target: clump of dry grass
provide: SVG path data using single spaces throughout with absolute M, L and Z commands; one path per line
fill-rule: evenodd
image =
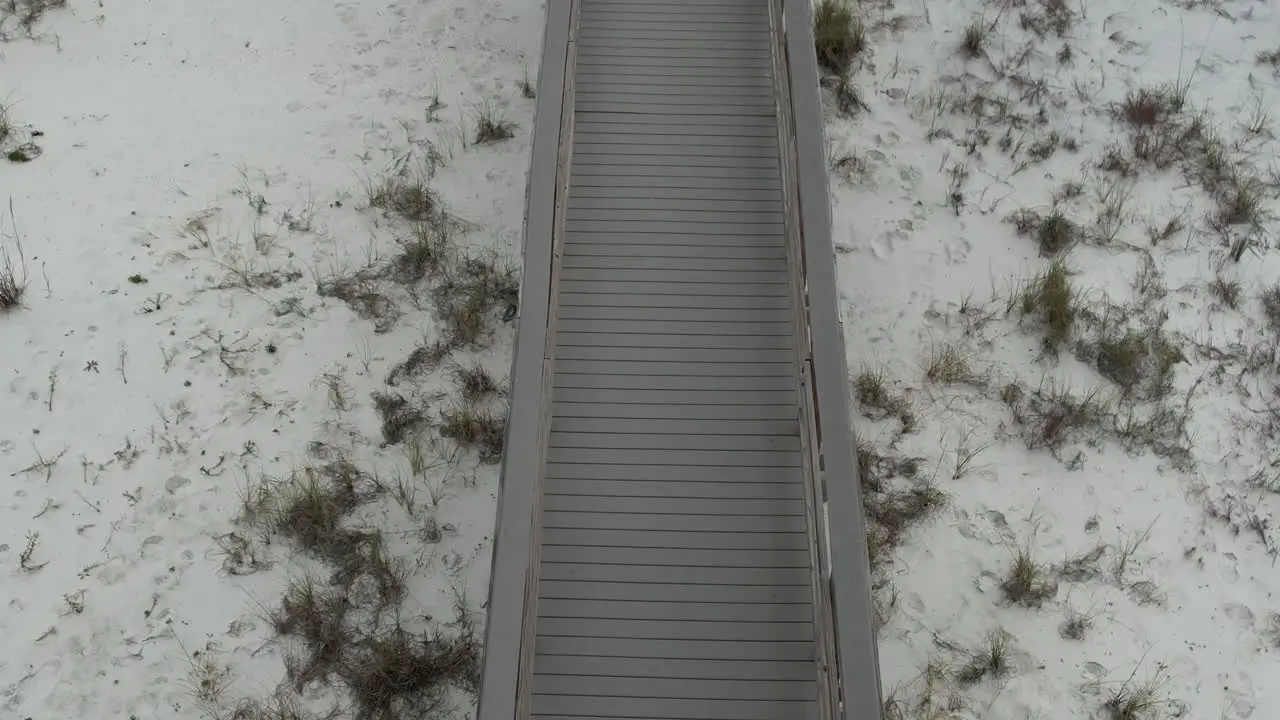
M 351 717 L 368 719 L 418 717 L 439 708 L 450 687 L 474 692 L 479 672 L 479 643 L 461 598 L 455 601 L 456 620 L 451 633 L 439 628 L 410 634 L 396 620 L 406 592 L 407 566 L 392 554 L 382 533 L 350 527 L 352 511 L 387 491 L 383 485 L 330 446 L 316 443 L 311 450 L 325 462 L 301 468 L 283 482 L 269 479 L 245 487 L 241 521 L 269 535 L 282 535 L 332 568 L 332 574 L 305 574 L 291 579 L 280 600 L 266 615 L 276 632 L 299 643 L 300 651 L 286 655 L 286 670 L 296 693 L 315 683 L 338 679 L 352 701 Z M 290 698 L 261 702 L 241 701 L 232 717 L 248 720 L 306 720 L 320 716 L 301 712 Z
M 1028 209 L 1020 210 L 1009 217 L 1019 235 L 1035 237 L 1041 253 L 1044 257 L 1056 255 L 1070 248 L 1081 236 L 1080 229 L 1059 210 L 1055 208 L 1047 216 Z
M 1217 205 L 1210 219 L 1211 226 L 1222 232 L 1236 226 L 1261 227 L 1266 201 L 1263 182 L 1245 171 L 1242 167 L 1238 166 L 1211 193 L 1215 198 Z
M 1123 398 L 1150 400 L 1163 398 L 1173 390 L 1173 375 L 1176 365 L 1186 361 L 1184 354 L 1169 335 L 1155 322 L 1140 328 L 1105 327 L 1100 330 L 1099 337 L 1090 342 L 1082 342 L 1077 345 L 1077 356 L 1082 360 L 1093 363 L 1100 373 L 1119 387 Z
M 974 370 L 971 356 L 953 344 L 941 343 L 932 347 L 925 368 L 926 378 L 932 382 L 946 384 L 968 384 L 977 387 L 985 387 L 986 377 Z
M 917 420 L 909 402 L 905 395 L 894 392 L 889 386 L 887 377 L 883 370 L 873 370 L 867 369 L 858 373 L 853 380 L 854 397 L 857 401 L 864 416 L 878 420 L 894 417 L 900 421 L 902 432 L 907 433 L 915 428 Z
M 502 394 L 503 388 L 484 366 L 477 362 L 467 364 L 455 364 L 450 370 L 455 383 L 463 399 L 468 402 L 479 402 L 491 397 Z
M 1135 681 L 1139 668 L 1135 668 L 1128 678 L 1117 688 L 1109 692 L 1103 707 L 1109 720 L 1158 720 L 1176 703 L 1167 695 L 1168 677 L 1167 667 L 1161 664 L 1148 680 L 1140 682 Z
M 21 237 L 18 231 L 14 214 L 12 199 L 9 203 L 9 214 L 11 232 L 7 235 L 0 230 L 0 313 L 16 309 L 21 306 L 29 283 L 28 268 Z
M 65 8 L 68 0 L 4 0 L 0 5 L 0 40 L 8 39 L 13 28 L 19 29 L 29 37 L 34 37 L 36 26 L 48 11 Z
M 323 274 L 316 272 L 314 278 L 315 286 L 318 296 L 338 299 L 347 305 L 357 316 L 374 322 L 375 332 L 380 334 L 388 332 L 400 317 L 399 305 L 387 295 L 379 284 L 379 273 L 370 268 L 365 268 L 354 272 Z
M 377 392 L 372 395 L 373 403 L 381 421 L 381 427 L 384 443 L 391 445 L 399 444 L 409 437 L 426 423 L 425 403 L 408 399 L 402 394 L 394 392 Z
M 415 222 L 409 235 L 398 239 L 401 252 L 391 261 L 395 279 L 403 283 L 412 283 L 438 274 L 457 258 L 456 237 L 459 225 L 441 211 L 437 211 L 430 219 Z
M 1074 640 L 1081 640 L 1093 626 L 1094 618 L 1093 614 L 1080 612 L 1074 609 L 1068 608 L 1065 612 L 1065 617 L 1059 628 L 1059 635 L 1065 639 Z
M 1035 0 L 1035 3 L 1026 3 L 1026 8 L 1020 13 L 1019 22 L 1021 28 L 1030 32 L 1042 39 L 1046 37 L 1051 33 L 1060 38 L 1065 38 L 1073 27 L 1078 16 L 1064 0 Z
M 857 459 L 859 480 L 863 493 L 864 510 L 868 520 L 868 540 L 872 567 L 878 569 L 891 559 L 893 551 L 901 544 L 909 530 L 923 522 L 946 505 L 948 499 L 945 493 L 927 478 L 921 477 L 919 472 L 922 459 L 886 456 L 869 444 L 863 443 L 857 449 Z
M 475 144 L 492 144 L 508 140 L 514 137 L 515 124 L 501 116 L 492 106 L 485 104 L 480 110 L 476 121 Z
M 477 451 L 481 462 L 492 463 L 501 460 L 505 441 L 506 415 L 481 406 L 475 401 L 465 401 L 441 412 L 440 435 L 453 440 L 462 446 Z
M 1161 86 L 1140 88 L 1130 91 L 1116 109 L 1117 115 L 1129 125 L 1140 128 L 1153 128 L 1173 120 L 1185 108 L 1186 94 L 1185 89 L 1170 84 Z
M 965 27 L 962 33 L 960 47 L 962 54 L 971 59 L 981 57 L 984 53 L 989 29 L 980 19 L 972 22 Z
M 1218 273 L 1209 284 L 1210 293 L 1225 306 L 1231 309 L 1238 309 L 1242 291 L 1242 284 L 1237 280 L 1229 279 Z
M 1057 595 L 1058 584 L 1049 571 L 1048 567 L 1036 561 L 1029 541 L 1027 544 L 1014 549 L 1013 560 L 1000 586 L 1005 598 L 1010 601 L 1026 607 L 1036 608 Z
M 1274 68 L 1280 69 L 1280 48 L 1275 49 L 1260 51 L 1256 54 L 1255 59 L 1258 64 L 1269 65 Z
M 436 221 L 442 211 L 439 199 L 435 192 L 430 188 L 427 173 L 402 173 L 385 176 L 380 180 L 369 184 L 366 189 L 368 206 L 416 223 Z
M 442 274 L 433 292 L 436 310 L 447 330 L 448 340 L 454 347 L 479 348 L 494 324 L 494 316 L 501 307 L 505 320 L 514 317 L 519 294 L 519 284 L 514 268 L 499 262 L 496 256 L 465 258 Z
M 818 61 L 820 66 L 839 76 L 845 76 L 852 68 L 854 61 L 867 47 L 866 27 L 849 0 L 819 0 L 814 8 L 813 30 Z
M 987 634 L 982 648 L 971 654 L 970 660 L 957 671 L 956 677 L 962 684 L 972 684 L 988 677 L 999 678 L 1009 673 L 1011 669 L 1009 654 L 1009 645 L 1011 638 L 1008 632 L 1002 629 L 996 629 Z
M 1280 282 L 1265 289 L 1260 293 L 1259 298 L 1266 319 L 1270 327 L 1274 331 L 1280 334 Z
M 411 633 L 398 626 L 362 639 L 345 657 L 341 674 L 356 701 L 356 718 L 393 718 L 426 717 L 444 707 L 449 689 L 454 687 L 474 693 L 479 687 L 480 648 L 477 636 L 469 622 L 463 622 L 461 630 L 455 634 L 433 633 Z
M 1015 420 L 1023 429 L 1023 437 L 1031 449 L 1044 448 L 1056 451 L 1062 447 L 1066 441 L 1081 431 L 1103 428 L 1107 418 L 1108 404 L 1103 398 L 1100 389 L 1092 390 L 1082 396 L 1078 396 L 1065 387 L 1050 382 L 1031 392 L 1017 384 L 1009 384 L 1001 391 L 1001 398 L 1011 409 Z
M 1083 300 L 1073 287 L 1065 260 L 1056 257 L 1047 270 L 1024 281 L 1009 299 L 1008 310 L 1017 312 L 1024 320 L 1031 319 L 1036 320 L 1043 334 L 1045 351 L 1056 353 L 1060 347 L 1070 339 L 1078 317 L 1084 306 Z
M 421 374 L 436 369 L 453 349 L 444 340 L 438 340 L 430 344 L 419 346 L 413 350 L 407 358 L 393 367 L 386 378 L 386 385 L 394 387 Z

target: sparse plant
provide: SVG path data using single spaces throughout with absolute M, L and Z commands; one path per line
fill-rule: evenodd
M 486 103 L 480 109 L 476 120 L 475 144 L 492 144 L 508 140 L 514 137 L 515 124 L 501 116 L 493 107 Z
M 353 396 L 353 392 L 340 374 L 331 372 L 322 374 L 317 383 L 325 388 L 327 399 L 331 408 L 337 412 L 346 412 L 350 407 Z
M 1076 225 L 1056 208 L 1047 215 L 1042 215 L 1027 208 L 1014 213 L 1009 219 L 1014 225 L 1019 235 L 1031 235 L 1036 239 L 1042 256 L 1053 256 L 1070 248 L 1080 236 L 1080 232 Z
M 988 633 L 980 650 L 971 654 L 970 660 L 957 671 L 957 680 L 965 684 L 973 684 L 987 677 L 998 678 L 1010 672 L 1009 644 L 1011 637 L 1007 631 L 999 628 Z
M 813 29 L 817 56 L 819 65 L 837 76 L 846 76 L 852 68 L 854 61 L 867 47 L 866 26 L 858 16 L 849 0 L 819 0 L 814 8 Z
M 527 66 L 524 70 L 524 74 L 518 84 L 518 86 L 523 96 L 528 99 L 534 99 L 536 96 L 536 89 L 530 79 Z
M 1092 362 L 1103 376 L 1117 384 L 1123 397 L 1133 396 L 1142 399 L 1159 399 L 1172 391 L 1174 370 L 1178 364 L 1186 361 L 1185 356 L 1171 337 L 1154 322 L 1147 326 L 1135 329 L 1103 327 L 1098 338 L 1090 343 L 1079 343 L 1076 354 L 1083 360 Z
M 469 402 L 477 402 L 501 393 L 502 388 L 485 367 L 477 362 L 468 365 L 456 364 L 450 370 L 455 383 L 463 399 Z
M 1117 110 L 1119 117 L 1132 126 L 1140 128 L 1154 127 L 1171 119 L 1181 111 L 1185 104 L 1185 92 L 1181 87 L 1172 85 L 1164 85 L 1155 87 L 1138 88 L 1129 92 Z
M 68 0 L 6 0 L 0 7 L 0 39 L 4 39 L 8 35 L 9 25 L 13 26 L 20 30 L 29 37 L 34 37 L 36 26 L 47 12 L 66 7 Z
M 389 445 L 399 444 L 426 421 L 425 409 L 399 393 L 387 392 L 377 392 L 371 396 L 376 410 L 381 420 L 382 435 L 385 443 Z
M 934 346 L 931 350 L 926 369 L 926 378 L 933 382 L 947 384 L 958 384 L 962 383 L 977 386 L 983 385 L 983 378 L 973 370 L 969 356 L 954 345 L 947 343 L 943 343 Z
M 1035 560 L 1030 540 L 1024 545 L 1014 548 L 1012 563 L 1000 585 L 1006 599 L 1025 607 L 1040 607 L 1044 601 L 1051 599 L 1057 594 L 1058 584 L 1049 573 L 1047 567 Z
M 1227 278 L 1219 273 L 1209 284 L 1210 293 L 1225 306 L 1232 309 L 1238 309 L 1243 285 L 1237 280 Z
M 6 234 L 0 228 L 0 313 L 12 310 L 21 306 L 29 283 L 28 268 L 20 234 L 17 228 L 12 199 L 9 200 L 9 215 L 11 235 Z M 0 115 L 0 122 L 4 117 Z
M 397 386 L 421 373 L 433 370 L 448 356 L 451 350 L 450 346 L 442 341 L 437 341 L 429 345 L 425 345 L 415 348 L 406 359 L 392 368 L 387 377 L 386 384 L 393 387 Z
M 400 311 L 396 303 L 378 286 L 378 274 L 370 268 L 353 272 L 343 273 L 335 271 L 327 274 L 317 271 L 313 273 L 317 294 L 323 297 L 331 297 L 342 301 L 359 317 L 374 320 L 374 333 L 379 334 L 388 332 L 400 315 Z
M 455 232 L 457 223 L 441 212 L 431 219 L 415 222 L 409 237 L 398 240 L 402 252 L 393 261 L 396 278 L 402 282 L 411 282 L 434 276 L 447 269 L 449 263 L 454 262 L 457 251 L 455 244 Z
M 1072 608 L 1067 608 L 1065 620 L 1059 625 L 1059 635 L 1065 639 L 1081 640 L 1093 626 L 1094 618 L 1092 614 L 1081 612 Z
M 453 635 L 441 633 L 411 633 L 398 626 L 365 638 L 344 660 L 341 673 L 356 701 L 356 718 L 426 717 L 444 703 L 448 689 L 453 687 L 472 692 L 478 687 L 480 655 L 479 642 L 469 624 L 464 624 L 461 631 Z
M 1148 540 L 1154 527 L 1154 521 L 1143 530 L 1128 536 L 1116 550 L 1114 563 L 1112 567 L 1112 573 L 1114 580 L 1122 586 L 1126 586 L 1126 575 L 1130 562 L 1135 554 Z
M 1263 64 L 1272 66 L 1273 68 L 1280 69 L 1280 48 L 1275 49 L 1259 51 L 1254 58 L 1258 64 Z
M 454 440 L 462 446 L 473 449 L 478 453 L 481 461 L 491 463 L 501 459 L 505 440 L 506 417 L 498 413 L 478 406 L 474 403 L 465 402 L 442 412 L 440 432 L 442 436 Z
M 1037 319 L 1044 334 L 1044 346 L 1047 351 L 1055 352 L 1070 339 L 1078 316 L 1084 306 L 1083 300 L 1072 286 L 1069 271 L 1064 260 L 1056 258 L 1047 270 L 1024 281 L 1011 297 L 1009 303 L 1009 310 L 1016 309 L 1023 318 Z
M 415 223 L 434 221 L 441 210 L 440 202 L 437 195 L 429 188 L 429 176 L 425 173 L 410 173 L 403 171 L 399 173 L 386 176 L 379 181 L 369 183 L 366 188 L 368 206 L 403 218 Z
M 1163 224 L 1148 225 L 1147 231 L 1152 247 L 1168 240 L 1184 230 L 1186 226 L 1183 220 L 1180 216 L 1169 217 Z
M 1109 692 L 1108 697 L 1103 706 L 1110 720 L 1158 720 L 1174 702 L 1167 693 L 1168 677 L 1167 667 L 1162 664 L 1158 664 L 1155 672 L 1147 680 L 1140 682 L 1134 681 L 1141 666 L 1135 668 L 1127 679 L 1117 688 Z
M 1280 332 L 1280 282 L 1265 289 L 1260 293 L 1259 298 L 1266 319 L 1270 327 L 1273 331 Z
M 969 442 L 970 438 L 967 434 L 955 450 L 955 462 L 952 476 L 952 480 L 959 480 L 966 476 L 973 467 L 974 460 L 983 452 L 990 447 L 989 443 L 973 445 Z
M 1217 206 L 1210 220 L 1211 225 L 1222 232 L 1235 226 L 1261 227 L 1265 202 L 1262 182 L 1256 178 L 1237 170 L 1215 195 Z
M 499 262 L 496 257 L 479 258 L 473 257 L 464 259 L 449 271 L 433 289 L 433 297 L 438 315 L 446 325 L 448 342 L 455 347 L 479 348 L 485 343 L 493 324 L 493 315 L 500 306 L 506 309 L 504 316 L 513 316 L 519 293 L 519 285 L 514 268 Z
M 966 26 L 963 31 L 960 45 L 961 53 L 970 58 L 977 58 L 983 55 L 988 33 L 988 27 L 983 24 L 981 20 L 975 20 Z
M 40 532 L 30 531 L 26 535 L 24 548 L 19 556 L 19 566 L 22 571 L 33 572 L 40 570 L 48 564 L 48 561 L 39 563 L 34 561 L 34 555 L 40 544 Z
M 909 432 L 914 428 L 916 420 L 909 402 L 905 396 L 894 392 L 889 388 L 887 377 L 882 369 L 876 370 L 867 369 L 860 372 L 853 380 L 854 395 L 859 404 L 863 414 L 874 419 L 883 419 L 887 417 L 897 417 L 902 425 L 902 432 Z
M 210 641 L 203 649 L 187 653 L 188 668 L 185 683 L 187 692 L 206 713 L 212 715 L 220 705 L 224 694 L 231 685 L 232 677 L 230 668 L 216 659 L 214 643 Z
M 354 642 L 354 632 L 348 617 L 351 610 L 351 602 L 341 587 L 334 587 L 308 574 L 289 581 L 278 607 L 270 612 L 270 619 L 275 630 L 282 635 L 300 638 L 305 646 L 309 656 L 287 668 L 296 688 L 300 689 L 312 681 L 326 677 L 337 669 L 344 653 Z
M 1098 543 L 1086 551 L 1067 558 L 1056 569 L 1059 576 L 1068 581 L 1081 582 L 1098 577 L 1101 573 L 1099 567 L 1099 563 L 1107 551 L 1107 546 L 1102 543 Z

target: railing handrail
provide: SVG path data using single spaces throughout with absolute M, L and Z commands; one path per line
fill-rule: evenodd
M 547 0 L 529 171 L 527 182 L 523 246 L 524 263 L 512 362 L 511 399 L 498 496 L 477 720 L 511 720 L 520 716 L 525 667 L 528 597 L 536 580 L 533 558 L 545 434 L 547 346 L 553 284 L 553 261 L 560 168 L 561 128 L 567 81 L 572 0 Z
M 863 505 L 854 449 L 856 445 L 851 425 L 843 326 L 839 317 L 834 248 L 831 238 L 830 202 L 811 0 L 776 0 L 782 3 L 782 40 L 789 95 L 780 111 L 789 111 L 790 142 L 783 145 L 782 152 L 793 152 L 796 216 L 787 218 L 789 223 L 798 222 L 803 297 L 801 303 L 806 345 L 799 350 L 806 355 L 809 397 L 805 399 L 815 426 L 809 436 L 817 443 L 816 456 L 825 501 L 839 513 L 842 521 L 832 527 L 823 518 L 822 496 L 818 498 L 814 525 L 821 530 L 817 542 L 826 544 L 827 567 L 815 568 L 828 592 L 836 666 L 827 671 L 838 679 L 839 717 L 845 720 L 881 720 L 882 696 Z M 806 330 L 820 328 L 817 334 Z

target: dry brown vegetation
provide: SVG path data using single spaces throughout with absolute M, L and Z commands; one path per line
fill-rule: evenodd
M 391 330 L 407 304 L 433 315 L 437 332 L 388 370 L 383 384 L 363 403 L 340 369 L 316 380 L 335 417 L 325 425 L 346 434 L 344 418 L 367 407 L 380 420 L 381 448 L 399 448 L 408 470 L 358 463 L 355 450 L 324 442 L 311 443 L 306 459 L 282 478 L 253 473 L 242 489 L 242 508 L 236 529 L 217 540 L 228 573 L 247 575 L 274 566 L 271 548 L 282 547 L 307 559 L 290 565 L 288 585 L 278 601 L 264 604 L 263 614 L 285 644 L 288 687 L 264 699 L 226 699 L 227 672 L 207 655 L 192 655 L 192 693 L 211 720 L 323 720 L 345 716 L 357 720 L 419 720 L 449 716 L 478 687 L 481 645 L 466 598 L 456 592 L 453 618 L 419 618 L 422 599 L 409 597 L 417 578 L 404 554 L 403 542 L 429 547 L 441 543 L 450 526 L 436 517 L 442 503 L 459 489 L 461 461 L 492 463 L 501 458 L 506 426 L 505 382 L 478 361 L 503 322 L 514 319 L 519 288 L 517 272 L 492 252 L 470 251 L 462 241 L 472 228 L 450 213 L 430 182 L 441 157 L 432 152 L 421 170 L 398 169 L 366 185 L 366 208 L 399 237 L 394 255 L 383 259 L 371 251 L 360 268 L 313 269 L 316 294 L 341 300 L 380 333 Z M 183 232 L 197 249 L 217 243 L 205 217 L 193 220 Z M 409 529 L 390 532 L 369 519 L 397 506 L 410 521 Z M 337 691 L 342 698 L 331 710 L 316 712 L 310 696 L 321 688 Z M 257 214 L 266 212 L 267 200 L 247 186 L 244 194 Z M 489 132 L 501 134 L 515 127 L 494 117 Z M 226 283 L 222 286 L 257 290 L 271 285 Z M 365 351 L 360 359 L 368 376 L 372 359 Z
M 19 34 L 33 39 L 36 35 L 36 29 L 41 20 L 49 12 L 67 7 L 67 0 L 0 0 L 0 42 L 12 40 Z

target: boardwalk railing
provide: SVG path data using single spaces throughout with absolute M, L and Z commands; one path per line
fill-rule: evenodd
M 787 239 L 801 368 L 801 430 L 806 452 L 816 617 L 819 627 L 818 658 L 832 706 L 843 720 L 869 720 L 881 718 L 881 688 L 864 515 L 851 426 L 843 326 L 839 318 L 819 80 L 810 0 L 770 0 L 773 31 Z M 840 519 L 833 527 L 827 521 L 827 507 Z
M 546 19 L 539 70 L 530 167 L 527 180 L 522 277 L 512 371 L 510 407 L 496 516 L 478 720 L 523 720 L 528 717 L 528 678 L 537 592 L 539 517 L 549 424 L 551 376 L 550 355 L 553 319 L 552 291 L 556 269 L 555 256 L 567 181 L 570 143 L 561 141 L 572 115 L 571 62 L 577 0 L 546 0 Z

